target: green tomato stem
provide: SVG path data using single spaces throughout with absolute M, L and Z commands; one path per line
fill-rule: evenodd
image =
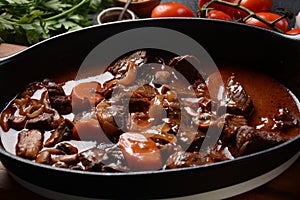
M 80 7 L 88 1 L 89 0 L 82 0 L 82 1 L 68 10 L 65 11 L 57 15 L 44 19 L 44 21 L 49 21 L 57 19 L 62 17 L 66 15 L 67 15 L 75 10 Z
M 203 7 L 204 9 L 208 9 L 209 6 L 213 3 L 215 3 L 228 6 L 234 8 L 236 8 L 247 13 L 248 15 L 243 20 L 242 18 L 242 22 L 244 22 L 250 18 L 254 18 L 260 21 L 269 26 L 274 30 L 278 32 L 283 33 L 283 31 L 274 24 L 287 16 L 283 16 L 271 22 L 266 20 L 259 16 L 254 12 L 250 10 L 245 7 L 240 5 L 240 4 L 242 0 L 239 0 L 238 3 L 233 3 L 221 0 L 211 0 L 210 2 L 206 3 Z

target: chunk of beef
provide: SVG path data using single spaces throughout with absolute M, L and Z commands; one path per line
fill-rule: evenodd
M 111 106 L 111 104 L 107 102 L 102 102 L 97 105 L 96 110 L 96 115 L 99 122 L 103 131 L 109 140 L 114 143 L 117 143 L 120 135 L 125 131 L 122 130 L 125 130 L 126 126 L 125 120 L 122 113 L 122 106 L 121 108 L 116 106 Z M 117 119 L 117 123 L 115 119 L 115 117 Z
M 17 112 L 18 110 L 19 109 L 12 106 L 11 105 L 8 109 L 4 110 L 1 114 L 1 127 L 2 127 L 4 131 L 8 131 L 11 127 L 12 128 L 16 130 L 21 130 L 24 128 L 26 121 L 26 117 L 25 115 L 21 115 Z
M 78 159 L 78 154 L 66 154 L 62 155 L 52 155 L 51 157 L 51 161 L 54 163 L 63 163 L 65 167 L 66 166 L 75 165 L 77 163 Z
M 256 130 L 252 127 L 245 125 L 246 126 L 241 126 L 238 131 L 236 135 L 236 146 L 237 150 L 236 152 L 237 156 L 239 156 L 243 154 L 248 144 L 252 142 L 253 137 L 255 136 L 255 132 Z
M 273 132 L 262 131 L 258 131 L 251 127 L 247 126 L 243 126 L 239 128 L 239 129 L 236 136 L 236 146 L 238 150 L 239 155 L 245 155 L 249 154 L 263 150 L 273 147 L 286 141 L 287 139 L 284 138 L 278 134 Z
M 43 145 L 43 134 L 38 130 L 35 129 L 31 130 L 25 130 L 21 131 L 18 135 L 18 140 L 16 146 L 16 155 L 22 157 L 29 159 L 34 159 L 38 154 L 41 149 L 42 149 Z
M 224 147 L 221 143 L 220 145 L 217 144 L 214 148 L 209 151 L 209 155 L 215 163 L 216 162 L 228 160 L 230 160 L 234 159 L 234 157 L 231 152 L 229 148 L 225 146 Z
M 200 132 L 192 131 L 180 131 L 176 136 L 178 139 L 178 143 L 182 148 L 188 152 L 199 152 L 200 149 L 203 142 L 205 138 L 205 134 L 203 132 L 199 131 Z
M 48 93 L 51 106 L 55 109 L 61 114 L 68 114 L 72 112 L 71 100 L 70 96 L 66 95 L 62 87 L 63 86 L 57 85 L 59 84 L 52 83 L 47 86 Z
M 149 110 L 149 107 L 151 103 L 151 101 L 158 93 L 157 89 L 147 84 L 140 86 L 123 87 L 119 87 L 117 91 L 114 94 L 114 95 L 111 100 L 113 101 L 115 105 L 124 106 L 124 107 L 128 106 L 129 110 L 129 112 L 145 112 Z
M 39 115 L 45 110 L 45 106 L 35 99 L 32 99 L 28 96 L 27 96 L 23 98 L 18 98 L 14 99 L 7 109 L 2 113 L 1 117 L 4 121 L 5 124 L 2 127 L 6 126 L 5 129 L 13 128 L 16 130 L 21 130 L 26 126 L 27 120 L 35 118 Z
M 103 159 L 106 154 L 105 150 L 97 148 L 93 148 L 91 149 L 90 149 L 80 153 L 78 158 L 79 164 L 80 167 L 85 171 L 100 171 L 102 170 L 103 162 L 102 164 Z
M 146 112 L 148 111 L 151 104 L 151 100 L 158 94 L 157 89 L 149 85 L 144 85 L 140 87 L 139 87 L 133 91 L 130 97 L 129 106 L 129 112 Z
M 197 70 L 201 68 L 201 64 L 200 62 L 195 56 L 189 55 L 186 55 L 182 56 L 175 57 L 169 62 L 169 66 L 174 67 L 176 70 L 177 71 L 186 78 L 189 83 L 192 84 L 196 81 L 198 80 L 202 80 L 202 82 L 204 82 L 204 78 L 206 75 L 202 72 L 201 72 Z
M 61 142 L 54 148 L 48 148 L 40 152 L 36 157 L 35 161 L 38 163 L 46 164 L 51 165 L 58 163 L 64 163 L 64 167 L 65 166 L 73 165 L 77 163 L 78 155 L 78 149 L 74 146 L 67 142 Z
M 53 130 L 51 129 L 57 128 L 63 119 L 56 110 L 47 110 L 47 112 L 43 112 L 35 117 L 31 118 L 26 121 L 25 128 L 30 129 L 49 130 Z
M 45 143 L 45 146 L 48 147 L 52 147 L 58 143 L 62 141 L 64 141 L 72 139 L 76 139 L 74 135 L 73 137 L 73 131 L 74 123 L 67 119 L 64 119 L 57 128 L 53 131 L 51 135 L 47 140 Z
M 138 66 L 146 62 L 147 57 L 146 55 L 146 51 L 137 51 L 130 55 L 125 57 L 118 60 L 106 69 L 106 71 L 110 72 L 113 75 L 118 79 L 124 76 L 126 73 L 128 69 L 128 64 L 131 62 Z
M 44 82 L 31 82 L 33 83 L 29 83 L 25 88 L 25 90 L 18 95 L 18 98 L 24 98 L 33 96 L 33 95 L 38 89 L 42 89 L 44 86 Z
M 233 139 L 234 139 L 237 132 L 240 127 L 248 124 L 248 122 L 245 118 L 245 117 L 241 115 L 225 114 L 224 114 L 216 120 L 213 124 L 211 128 L 213 129 L 215 128 L 218 133 L 221 129 L 221 133 L 220 138 L 223 143 L 228 143 Z
M 35 162 L 39 163 L 44 164 L 52 165 L 53 163 L 53 161 L 51 157 L 53 155 L 62 155 L 65 153 L 60 150 L 55 148 L 51 149 L 47 149 L 40 151 L 38 155 L 36 157 Z
M 78 148 L 67 142 L 63 142 L 59 143 L 56 147 L 56 149 L 57 149 L 65 154 L 71 155 L 72 154 L 77 154 L 78 152 Z
M 36 156 L 35 162 L 43 164 L 47 164 L 50 165 L 51 163 L 51 155 L 50 151 L 46 150 L 41 152 Z
M 211 124 L 213 124 L 216 119 L 216 116 L 214 115 L 210 112 L 199 112 L 198 111 L 197 116 L 196 116 L 192 118 L 193 123 L 197 125 L 201 130 L 207 130 Z
M 103 159 L 102 164 L 103 162 L 102 171 L 105 172 L 120 172 L 129 171 L 124 155 L 118 145 L 112 145 L 105 147 L 106 146 L 99 147 L 97 147 L 103 149 L 106 151 L 106 155 Z
M 254 108 L 252 100 L 243 87 L 240 83 L 236 80 L 234 75 L 233 75 L 231 76 L 230 76 L 225 87 L 225 91 L 224 98 L 220 103 L 221 107 L 225 107 L 226 108 L 228 113 L 239 115 L 242 115 L 246 117 L 250 116 L 253 111 Z
M 203 155 L 198 152 L 189 152 L 180 151 L 176 152 L 169 157 L 166 162 L 166 169 L 172 169 L 177 168 L 190 167 L 202 165 L 211 163 L 213 162 L 211 158 L 205 154 Z
M 282 108 L 278 110 L 280 112 L 274 117 L 273 122 L 274 120 L 275 124 L 272 128 L 274 130 L 285 130 L 295 126 L 299 123 L 297 119 L 291 114 L 287 108 Z

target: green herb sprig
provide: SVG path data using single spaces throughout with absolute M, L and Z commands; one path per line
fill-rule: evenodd
M 106 8 L 114 5 L 113 0 L 0 0 L 0 42 L 4 42 L 22 45 L 29 46 L 56 35 L 93 25 L 93 15 L 98 12 Z

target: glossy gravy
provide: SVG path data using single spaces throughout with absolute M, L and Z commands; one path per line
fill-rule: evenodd
M 287 108 L 293 115 L 297 117 L 298 121 L 300 120 L 300 104 L 297 98 L 290 90 L 280 83 L 272 78 L 259 72 L 238 67 L 226 66 L 221 66 L 220 72 L 222 77 L 225 82 L 231 74 L 234 73 L 247 92 L 250 96 L 253 101 L 254 107 L 255 108 L 252 114 L 249 119 L 249 124 L 255 127 L 260 130 L 271 131 L 274 124 L 273 122 L 274 112 L 281 108 Z M 289 139 L 298 135 L 300 132 L 299 125 L 285 132 L 278 133 Z M 209 76 L 207 83 L 209 84 L 213 83 L 214 85 L 220 81 L 216 80 L 214 74 Z M 216 94 L 211 95 L 216 97 Z

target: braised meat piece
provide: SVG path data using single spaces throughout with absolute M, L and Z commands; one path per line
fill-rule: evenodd
M 180 131 L 176 136 L 178 139 L 178 143 L 182 148 L 184 150 L 188 152 L 199 152 L 200 149 L 203 142 L 205 138 L 205 134 L 203 132 L 199 131 L 198 132 L 194 131 Z
M 80 153 L 78 159 L 80 168 L 85 171 L 101 171 L 103 165 L 102 160 L 106 153 L 105 150 L 97 148 L 94 148 L 90 149 Z
M 51 158 L 52 162 L 58 167 L 66 168 L 70 166 L 71 165 L 75 165 L 77 163 L 78 159 L 78 154 L 66 154 L 62 155 L 52 155 Z
M 120 135 L 126 130 L 126 124 L 123 113 L 124 113 L 123 107 L 113 106 L 112 106 L 110 102 L 102 102 L 97 105 L 95 112 L 98 120 L 100 124 L 103 131 L 109 140 L 114 143 L 117 143 Z
M 43 132 L 42 134 L 39 130 L 33 129 L 31 130 L 25 130 L 21 131 L 18 135 L 18 139 L 16 147 L 16 154 L 21 157 L 23 157 L 29 159 L 34 159 L 42 148 L 43 146 Z
M 291 127 L 294 127 L 299 123 L 297 119 L 291 114 L 287 108 L 281 108 L 283 109 L 279 109 L 279 112 L 274 118 L 275 125 L 271 128 L 274 130 L 278 130 L 279 129 L 283 130 L 287 129 Z
M 273 147 L 286 141 L 286 139 L 276 133 L 264 131 L 260 131 L 248 126 L 241 126 L 237 132 L 236 139 L 236 147 L 238 151 L 238 156 L 249 154 Z
M 1 115 L 1 124 L 5 131 L 8 131 L 10 127 L 17 130 L 21 130 L 25 128 L 29 129 L 50 130 L 57 127 L 62 119 L 62 118 L 56 109 L 51 106 L 54 106 L 50 104 L 49 96 L 45 87 L 45 82 L 35 83 L 29 84 L 25 91 L 19 94 L 11 103 L 5 111 Z M 54 87 L 60 89 L 56 89 L 54 93 L 65 93 L 61 87 Z M 67 106 L 64 103 L 63 107 Z
M 33 96 L 36 91 L 40 89 L 44 88 L 45 84 L 45 83 L 49 81 L 50 80 L 46 79 L 40 82 L 34 82 L 30 83 L 25 87 L 24 91 L 20 93 L 20 94 L 16 97 L 20 99 Z
M 70 96 L 66 95 L 62 87 L 59 85 L 51 82 L 46 86 L 48 91 L 49 99 L 52 107 L 57 110 L 60 114 L 68 114 L 72 112 L 72 109 Z
M 56 165 L 59 167 L 68 167 L 69 165 L 73 165 L 77 163 L 78 155 L 78 149 L 74 146 L 69 143 L 65 142 L 61 143 L 60 143 L 54 148 L 48 148 L 39 152 L 39 153 L 36 157 L 35 161 L 38 163 L 46 164 L 51 165 Z M 60 163 L 59 165 L 56 163 Z
M 123 58 L 119 59 L 105 70 L 109 72 L 113 75 L 118 79 L 124 76 L 128 70 L 128 64 L 131 62 L 138 66 L 146 62 L 147 57 L 146 55 L 146 51 L 137 51 L 130 55 Z
M 170 61 L 168 65 L 172 67 L 186 78 L 189 82 L 191 84 L 198 80 L 202 80 L 203 83 L 206 75 L 202 72 L 197 70 L 200 69 L 201 69 L 201 64 L 199 60 L 194 56 L 189 55 L 185 55 L 183 56 L 179 56 L 175 57 Z
M 35 162 L 43 164 L 48 164 L 49 166 L 52 162 L 51 161 L 51 154 L 49 150 L 43 150 L 45 151 L 41 151 L 36 157 Z
M 106 151 L 106 155 L 103 159 L 102 164 L 103 162 L 102 171 L 105 172 L 120 172 L 129 171 L 129 169 L 127 165 L 127 163 L 121 150 L 118 146 L 119 145 L 112 144 L 114 145 L 108 145 L 107 147 L 103 146 L 99 146 L 98 148 L 103 149 Z
M 9 105 L 11 106 L 3 112 L 1 114 L 1 125 L 2 129 L 6 132 L 11 128 L 15 129 L 16 130 L 21 130 L 24 128 L 26 121 L 26 116 L 24 115 L 17 114 L 18 108 L 13 104 Z
M 229 143 L 235 136 L 240 127 L 248 124 L 247 120 L 242 115 L 224 114 L 213 123 L 211 128 L 216 129 L 216 131 L 221 133 L 220 138 L 223 143 Z
M 51 112 L 44 112 L 37 116 L 33 118 L 27 120 L 25 124 L 25 128 L 30 129 L 49 130 L 51 130 L 57 127 L 60 123 L 62 119 L 59 114 L 55 111 Z
M 177 168 L 190 167 L 202 165 L 212 163 L 213 161 L 209 156 L 200 154 L 199 152 L 189 152 L 179 151 L 177 152 L 176 152 L 169 157 L 166 162 L 166 169 L 172 169 Z
M 227 160 L 231 160 L 235 158 L 233 153 L 232 155 L 232 153 L 230 148 L 221 144 L 216 144 L 216 146 L 212 149 L 209 150 L 209 155 L 211 159 L 215 162 L 218 162 Z
M 51 135 L 47 140 L 45 143 L 45 146 L 48 147 L 52 147 L 58 143 L 62 141 L 64 141 L 72 139 L 78 139 L 73 135 L 73 131 L 74 123 L 67 119 L 64 119 L 57 128 L 53 131 Z
M 143 85 L 143 86 L 136 88 L 132 93 L 130 97 L 129 104 L 129 112 L 144 112 L 148 111 L 151 104 L 151 100 L 158 94 L 157 90 L 153 87 L 149 85 Z
M 246 117 L 249 117 L 253 111 L 254 108 L 252 100 L 243 87 L 236 79 L 235 75 L 231 75 L 233 76 L 230 76 L 225 87 L 225 92 L 223 100 L 220 102 L 220 106 L 226 108 L 228 113 L 239 115 L 242 115 Z
M 69 154 L 67 155 L 73 154 L 77 154 L 78 152 L 78 151 L 77 147 L 76 147 L 71 144 L 67 142 L 63 142 L 59 143 L 57 146 L 56 144 L 56 149 L 57 149 L 64 153 L 65 154 Z
M 248 144 L 252 142 L 252 138 L 254 137 L 255 133 L 255 129 L 252 127 L 245 125 L 246 126 L 241 126 L 238 131 L 236 135 L 236 153 L 235 151 L 236 156 L 241 155 L 243 154 Z

